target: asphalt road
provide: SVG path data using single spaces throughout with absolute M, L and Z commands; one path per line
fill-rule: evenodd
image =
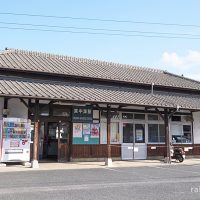
M 123 168 L 108 168 L 72 170 L 37 171 L 13 172 L 0 173 L 0 200 L 40 200 L 51 199 L 55 200 L 59 199 L 74 200 L 130 200 L 136 199 L 145 200 L 151 200 L 149 199 L 157 200 L 174 199 L 183 200 L 200 199 L 200 165 L 187 166 L 175 165 L 164 165 L 157 167 L 145 167 Z

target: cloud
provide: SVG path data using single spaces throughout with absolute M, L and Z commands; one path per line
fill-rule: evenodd
M 195 79 L 194 80 L 200 81 L 200 74 L 185 74 L 185 77 L 187 77 L 191 79 Z
M 198 65 L 200 65 L 200 52 L 196 51 L 189 50 L 187 54 L 184 56 L 180 56 L 175 52 L 170 53 L 168 52 L 164 52 L 162 55 L 162 59 L 161 57 L 162 63 L 163 63 L 168 66 L 173 67 L 184 69 L 188 69 Z

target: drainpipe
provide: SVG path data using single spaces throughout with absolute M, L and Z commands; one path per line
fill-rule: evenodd
M 153 96 L 154 88 L 154 83 L 152 83 L 151 86 L 151 93 Z

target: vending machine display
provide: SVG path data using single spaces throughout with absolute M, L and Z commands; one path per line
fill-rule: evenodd
M 30 152 L 31 126 L 31 121 L 27 119 L 17 118 L 3 118 L 1 129 L 1 137 L 0 135 L 1 142 L 1 148 L 0 161 L 3 162 L 26 162 L 30 160 Z

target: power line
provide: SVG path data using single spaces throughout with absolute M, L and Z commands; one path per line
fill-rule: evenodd
M 29 28 L 11 27 L 4 27 L 0 26 L 0 29 L 5 29 L 18 30 L 33 31 L 50 32 L 65 33 L 82 34 L 98 35 L 115 36 L 132 37 L 138 37 L 155 38 L 159 38 L 176 39 L 185 39 L 200 40 L 200 37 L 184 37 L 172 36 L 168 36 L 150 35 L 134 34 L 129 34 L 113 33 L 95 32 L 77 31 L 58 30 L 46 29 L 41 29 Z
M 79 20 L 93 21 L 108 22 L 123 23 L 140 24 L 156 25 L 167 26 L 174 26 L 185 27 L 189 27 L 200 28 L 200 25 L 191 24 L 187 24 L 171 23 L 152 22 L 145 21 L 141 21 L 123 20 L 109 19 L 91 18 L 80 17 L 62 16 L 49 15 L 33 14 L 22 13 L 4 12 L 0 12 L 0 15 L 4 15 L 21 16 L 34 17 L 49 18 L 62 19 Z
M 23 23 L 8 22 L 4 22 L 0 21 L 0 24 L 13 25 L 26 26 L 39 27 L 56 28 L 68 29 L 83 30 L 101 31 L 116 32 L 133 33 L 149 34 L 164 35 L 170 35 L 183 36 L 200 37 L 200 35 L 191 34 L 187 33 L 181 33 L 163 32 L 156 32 L 146 31 L 130 30 L 114 29 L 96 28 L 84 27 L 66 26 L 51 25 L 41 24 Z

